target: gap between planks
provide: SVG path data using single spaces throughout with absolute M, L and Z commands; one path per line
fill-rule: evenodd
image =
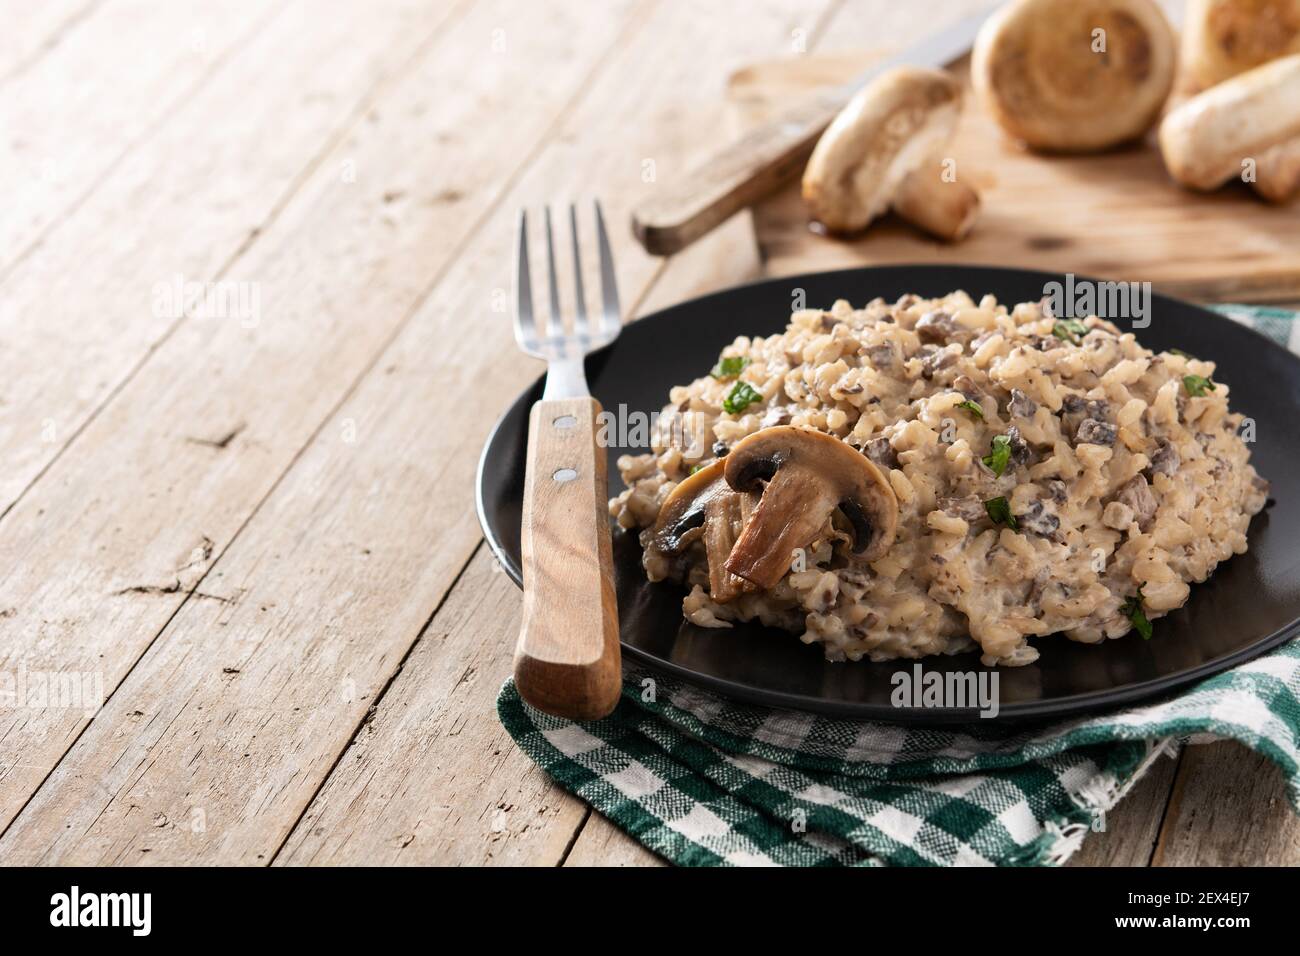
M 285 831 L 284 837 L 266 861 L 266 866 L 273 866 L 325 786 L 333 776 L 343 758 L 355 745 L 363 729 L 376 714 L 389 691 L 403 672 L 406 666 L 469 568 L 486 543 L 484 538 L 473 550 L 455 574 L 451 582 L 380 689 L 327 770 L 322 776 L 311 796 L 304 804 L 301 813 Z

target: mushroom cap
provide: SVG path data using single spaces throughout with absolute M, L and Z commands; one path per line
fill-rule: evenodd
M 890 207 L 902 181 L 917 168 L 939 155 L 952 136 L 960 113 L 962 91 L 957 81 L 943 71 L 901 66 L 885 72 L 859 91 L 838 115 L 819 140 L 807 164 L 802 183 L 803 196 L 815 217 L 826 227 L 839 233 L 860 230 Z
M 1270 62 L 1240 74 L 1190 98 L 1168 114 L 1162 122 L 1159 135 L 1161 151 L 1170 175 L 1178 182 L 1191 188 L 1205 190 L 1217 188 L 1230 178 L 1241 173 L 1243 160 L 1260 160 L 1268 150 L 1300 136 L 1300 53 Z
M 1185 12 L 1180 53 L 1183 69 L 1196 89 L 1204 90 L 1233 76 L 1279 57 L 1300 52 L 1300 0 L 1190 0 Z
M 893 542 L 897 525 L 898 501 L 887 479 L 868 458 L 831 434 L 792 426 L 778 426 L 755 432 L 735 445 L 725 460 L 725 482 L 738 491 L 762 491 L 762 497 L 731 552 L 725 566 L 729 572 L 765 588 L 773 587 L 790 569 L 793 551 L 811 544 L 835 508 L 839 508 L 854 526 L 855 550 L 865 562 L 882 557 Z
M 731 489 L 722 480 L 727 459 L 720 459 L 690 475 L 676 486 L 662 505 L 652 532 L 652 541 L 657 549 L 667 554 L 678 554 L 703 535 L 704 505 L 715 494 L 731 493 Z
M 1166 19 L 1153 0 L 1014 0 L 988 18 L 975 41 L 971 64 L 972 83 L 981 100 L 1007 132 L 1034 148 L 1051 151 L 1079 152 L 1098 151 L 1138 137 L 1154 123 L 1174 80 L 1176 38 Z M 1094 51 L 1096 30 L 1104 31 L 1105 51 Z

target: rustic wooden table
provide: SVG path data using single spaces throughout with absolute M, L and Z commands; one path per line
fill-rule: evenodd
M 657 860 L 553 784 L 517 751 L 496 720 L 493 699 L 508 672 L 521 601 L 482 543 L 471 491 L 477 455 L 493 420 L 539 368 L 514 349 L 507 311 L 511 228 L 520 206 L 598 192 L 618 224 L 654 178 L 670 178 L 715 142 L 727 75 L 749 62 L 802 51 L 903 44 L 923 35 L 952 4 L 867 0 L 607 0 L 603 2 L 262 0 L 2 0 L 0 176 L 7 184 L 0 239 L 0 666 L 9 705 L 0 709 L 0 860 L 11 863 L 152 864 L 522 863 L 547 865 L 650 864 Z M 1162 762 L 1085 845 L 1079 863 L 1300 863 L 1300 830 L 1273 767 L 1234 745 L 1209 745 Z M 620 227 L 614 235 L 624 301 L 633 314 L 761 274 L 765 266 L 744 215 L 684 254 L 665 262 L 647 257 Z

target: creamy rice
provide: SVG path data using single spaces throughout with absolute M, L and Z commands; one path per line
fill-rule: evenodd
M 718 627 L 755 619 L 799 634 L 835 660 L 915 658 L 979 648 L 986 664 L 1022 665 L 1038 658 L 1027 638 L 1057 633 L 1088 644 L 1117 637 L 1186 603 L 1190 582 L 1203 582 L 1219 562 L 1247 550 L 1247 524 L 1268 498 L 1238 431 L 1242 418 L 1228 411 L 1228 385 L 1211 380 L 1215 364 L 1178 353 L 1153 353 L 1109 322 L 1091 316 L 1079 325 L 1054 319 L 1040 302 L 1007 307 L 958 292 L 937 300 L 874 301 L 859 311 L 840 300 L 828 311 L 799 311 L 781 336 L 736 339 L 719 357 L 740 360 L 671 390 L 650 454 L 623 456 L 618 465 L 628 489 L 610 502 L 611 513 L 623 529 L 650 529 L 672 489 L 695 469 L 725 455 L 739 439 L 769 425 L 790 424 L 830 433 L 863 452 L 886 476 L 898 499 L 898 528 L 889 552 L 869 563 L 854 557 L 840 519 L 834 515 L 776 586 L 717 602 L 711 597 L 704 548 L 697 542 L 679 556 L 662 554 L 642 530 L 649 579 L 679 578 L 689 590 L 682 611 L 695 624 Z M 752 404 L 729 413 L 723 407 L 742 381 L 754 390 Z M 996 437 L 1005 450 L 987 464 Z

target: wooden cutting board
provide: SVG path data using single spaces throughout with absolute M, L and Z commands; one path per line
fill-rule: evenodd
M 890 215 L 851 241 L 826 237 L 813 232 L 796 182 L 754 209 L 754 224 L 767 272 L 777 276 L 869 264 L 928 262 L 1016 266 L 1151 283 L 1161 291 L 1202 301 L 1276 301 L 1300 299 L 1300 201 L 1281 207 L 1266 205 L 1239 181 L 1211 194 L 1191 194 L 1169 180 L 1152 136 L 1143 144 L 1106 154 L 1078 157 L 1046 156 L 1029 152 L 1009 139 L 971 96 L 965 63 L 953 70 L 967 81 L 968 95 L 960 128 L 951 150 L 959 176 L 976 187 L 984 200 L 981 217 L 968 239 L 952 245 L 937 243 Z M 872 56 L 855 54 L 809 55 L 750 66 L 732 75 L 727 93 L 743 124 L 762 121 L 819 86 L 845 82 L 871 64 Z

